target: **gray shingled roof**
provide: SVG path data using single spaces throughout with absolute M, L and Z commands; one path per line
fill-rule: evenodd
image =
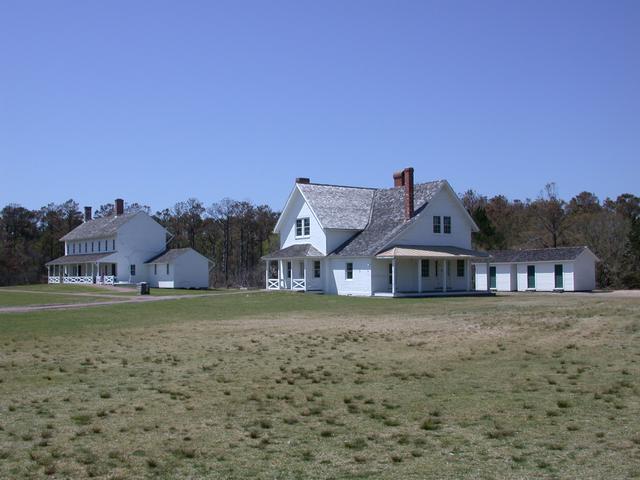
M 261 257 L 265 260 L 271 260 L 287 258 L 319 257 L 323 257 L 323 254 L 310 244 L 296 244 Z
M 101 260 L 117 252 L 109 252 L 107 253 L 81 254 L 77 255 L 66 255 L 50 261 L 45 264 L 46 265 L 78 264 L 87 263 L 93 263 Z
M 566 247 L 519 250 L 498 250 L 487 252 L 492 256 L 491 263 L 521 263 L 541 261 L 567 261 L 574 260 L 588 247 L 582 246 L 575 247 Z
M 188 247 L 186 248 L 181 248 L 169 249 L 150 259 L 145 262 L 146 264 L 157 263 L 170 263 L 182 255 L 193 249 Z
M 404 218 L 404 187 L 396 187 L 388 189 L 379 189 L 374 191 L 371 220 L 364 230 L 353 237 L 335 250 L 331 255 L 348 256 L 372 256 L 376 254 L 397 236 L 401 232 L 414 222 L 416 217 L 446 182 L 441 180 L 414 185 L 414 210 L 417 214 L 407 222 Z
M 333 229 L 347 229 L 360 230 L 364 229 L 369 221 L 373 197 L 375 190 L 370 188 L 365 188 L 316 184 L 297 184 L 300 190 L 323 227 Z
M 119 227 L 128 221 L 136 215 L 136 213 L 130 213 L 116 216 L 114 215 L 93 219 L 80 225 L 68 233 L 59 240 L 63 241 L 97 238 L 102 237 L 106 237 L 115 235 Z

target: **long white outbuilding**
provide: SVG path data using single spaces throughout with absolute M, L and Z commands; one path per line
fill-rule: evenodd
M 587 246 L 537 249 L 489 251 L 491 258 L 487 273 L 487 263 L 475 263 L 475 290 L 486 290 L 488 281 L 490 290 L 499 291 L 587 291 L 595 289 L 595 263 L 600 260 Z

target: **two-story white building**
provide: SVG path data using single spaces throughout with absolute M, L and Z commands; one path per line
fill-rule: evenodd
M 448 294 L 473 291 L 471 264 L 488 259 L 488 254 L 471 249 L 471 232 L 479 229 L 446 180 L 414 184 L 412 167 L 394 174 L 394 187 L 386 189 L 380 189 L 318 184 L 311 183 L 308 178 L 298 178 L 274 229 L 280 236 L 280 250 L 263 257 L 266 262 L 266 288 L 274 290 L 282 289 L 312 291 L 344 295 L 406 296 L 433 293 Z
M 85 217 L 83 223 L 61 238 L 64 243 L 65 255 L 46 263 L 49 283 L 90 284 L 133 284 L 147 281 L 152 287 L 181 288 L 207 288 L 209 284 L 209 260 L 192 249 L 167 249 L 168 231 L 144 212 L 125 213 L 123 199 L 116 199 L 114 214 L 93 220 L 90 207 L 85 207 Z

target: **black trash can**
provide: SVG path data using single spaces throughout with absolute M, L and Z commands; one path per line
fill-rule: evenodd
M 137 284 L 138 290 L 138 295 L 149 295 L 150 291 L 149 283 L 145 282 L 141 282 Z

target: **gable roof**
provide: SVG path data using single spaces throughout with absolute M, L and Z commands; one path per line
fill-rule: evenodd
M 295 244 L 262 257 L 265 260 L 272 260 L 284 258 L 293 258 L 316 257 L 323 257 L 324 255 L 310 244 L 304 243 L 306 244 Z
M 310 184 L 297 184 L 298 188 L 309 206 L 314 213 L 323 228 L 334 229 L 361 230 L 365 228 L 369 221 L 375 189 L 369 188 L 352 187 L 309 183 Z
M 415 215 L 406 222 L 404 216 L 404 187 L 397 187 L 386 189 L 378 189 L 374 191 L 370 221 L 364 229 L 335 250 L 331 255 L 348 256 L 373 256 L 388 245 L 393 239 L 412 224 L 429 202 L 441 189 L 447 182 L 443 180 L 414 184 L 414 207 Z
M 171 263 L 181 256 L 188 252 L 192 251 L 196 253 L 200 256 L 210 261 L 212 261 L 192 248 L 188 247 L 184 248 L 179 248 L 169 249 L 153 257 L 145 262 L 146 264 L 159 263 Z
M 64 241 L 95 238 L 113 236 L 121 226 L 130 220 L 140 212 L 134 213 L 126 213 L 122 215 L 114 215 L 93 219 L 83 223 L 62 237 L 60 240 Z
M 592 253 L 586 246 L 577 246 L 575 247 L 563 247 L 535 249 L 517 250 L 502 250 L 488 251 L 491 257 L 491 263 L 520 263 L 546 261 L 570 261 L 575 259 L 586 250 Z

